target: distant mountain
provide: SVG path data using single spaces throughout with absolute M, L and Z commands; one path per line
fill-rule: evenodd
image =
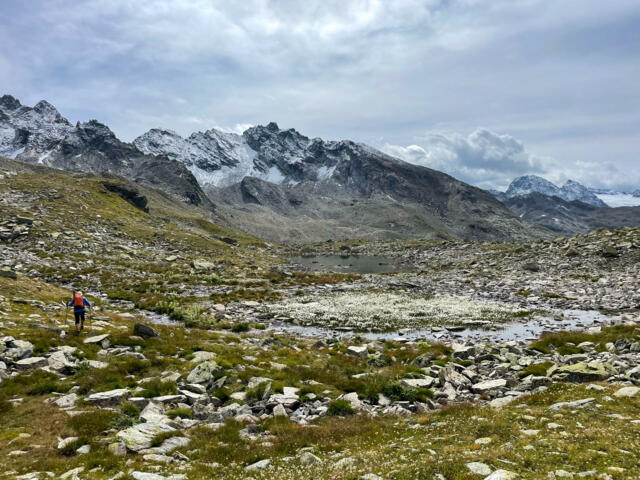
M 573 180 L 568 180 L 561 188 L 551 182 L 541 177 L 534 175 L 528 175 L 519 177 L 513 180 L 509 186 L 502 199 L 525 195 L 532 193 L 539 193 L 549 196 L 555 196 L 567 201 L 577 200 L 592 205 L 600 207 L 606 207 L 607 205 L 585 186 Z
M 489 194 L 440 172 L 401 161 L 366 145 L 347 140 L 331 141 L 307 137 L 292 129 L 281 129 L 273 122 L 266 125 L 249 128 L 240 135 L 212 129 L 183 138 L 171 131 L 159 129 L 150 130 L 133 141 L 141 151 L 155 155 L 163 155 L 181 162 L 196 176 L 209 196 L 238 227 L 250 233 L 279 241 L 306 241 L 351 238 L 405 238 L 454 237 L 472 239 L 525 239 L 534 236 L 546 236 L 550 233 L 522 222 Z
M 509 209 L 527 221 L 535 223 L 545 227 L 562 235 L 571 235 L 589 232 L 601 228 L 619 228 L 625 226 L 640 226 L 640 207 L 620 207 L 616 208 L 598 207 L 575 200 L 571 201 L 564 200 L 557 196 L 550 196 L 534 192 L 523 195 L 519 195 L 506 199 L 505 204 Z
M 107 173 L 116 174 L 131 180 L 161 189 L 176 196 L 189 203 L 197 205 L 204 204 L 212 206 L 197 181 L 183 163 L 171 160 L 164 156 L 146 155 L 131 144 L 120 141 L 108 127 L 94 120 L 73 125 L 59 113 L 55 107 L 44 100 L 39 102 L 33 107 L 24 106 L 16 99 L 8 94 L 0 97 L 0 155 L 24 162 L 43 165 L 74 172 Z

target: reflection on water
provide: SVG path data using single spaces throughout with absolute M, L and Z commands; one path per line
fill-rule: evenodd
M 355 255 L 346 255 L 329 255 L 297 256 L 291 258 L 291 263 L 303 266 L 312 270 L 321 271 L 356 273 L 364 274 L 392 272 L 401 269 L 406 269 L 408 265 L 404 265 L 396 258 L 383 256 Z

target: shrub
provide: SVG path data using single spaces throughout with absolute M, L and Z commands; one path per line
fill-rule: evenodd
M 81 414 L 74 416 L 69 419 L 69 425 L 78 435 L 90 438 L 97 436 L 111 427 L 111 423 L 115 418 L 120 416 L 119 414 L 106 410 L 98 410 Z
M 347 400 L 341 399 L 337 399 L 329 403 L 328 407 L 327 414 L 331 416 L 340 416 L 353 415 L 354 411 L 351 405 Z
M 231 330 L 232 332 L 237 333 L 245 332 L 249 331 L 250 328 L 248 323 L 242 322 L 243 323 L 238 323 L 233 326 Z
M 121 409 L 123 414 L 129 416 L 127 417 L 132 417 L 136 418 L 139 417 L 140 413 L 140 408 L 138 407 L 134 404 L 130 402 L 126 402 L 122 404 Z
M 142 387 L 145 389 L 141 392 L 140 396 L 147 398 L 151 398 L 160 396 L 177 394 L 177 387 L 175 382 L 164 382 L 159 379 L 154 379 L 149 381 L 142 384 Z
M 399 382 L 396 382 L 383 388 L 382 393 L 390 399 L 396 401 L 409 401 L 413 402 L 418 401 L 423 402 L 428 398 L 433 397 L 433 392 L 431 390 L 424 388 L 415 388 L 407 386 Z
M 185 418 L 192 418 L 193 415 L 191 410 L 186 408 L 177 408 L 175 409 L 169 410 L 166 414 L 169 418 L 174 419 L 178 417 Z

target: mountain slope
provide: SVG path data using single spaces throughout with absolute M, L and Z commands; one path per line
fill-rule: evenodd
M 506 199 L 504 203 L 511 210 L 522 218 L 530 222 L 536 223 L 560 234 L 569 236 L 575 234 L 586 233 L 601 228 L 608 228 L 612 229 L 627 226 L 635 226 L 640 225 L 640 207 L 620 207 L 614 208 L 593 206 L 576 200 L 568 202 L 556 196 L 549 196 L 536 192 L 525 195 L 521 195 Z
M 162 189 L 177 196 L 189 204 L 212 206 L 196 180 L 183 163 L 160 156 L 147 155 L 139 151 L 134 145 L 119 141 L 108 127 L 94 120 L 73 125 L 61 115 L 52 105 L 45 101 L 38 102 L 33 108 L 22 105 L 16 98 L 4 94 L 0 99 L 0 155 L 29 163 L 43 165 L 74 172 L 107 173 L 115 174 L 141 183 Z

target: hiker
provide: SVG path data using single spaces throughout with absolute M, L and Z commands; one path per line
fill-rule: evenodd
M 85 306 L 92 307 L 91 303 L 84 297 L 81 291 L 77 291 L 73 296 L 71 300 L 67 305 L 67 307 L 73 306 L 75 319 L 76 333 L 78 333 L 84 328 L 85 316 Z

